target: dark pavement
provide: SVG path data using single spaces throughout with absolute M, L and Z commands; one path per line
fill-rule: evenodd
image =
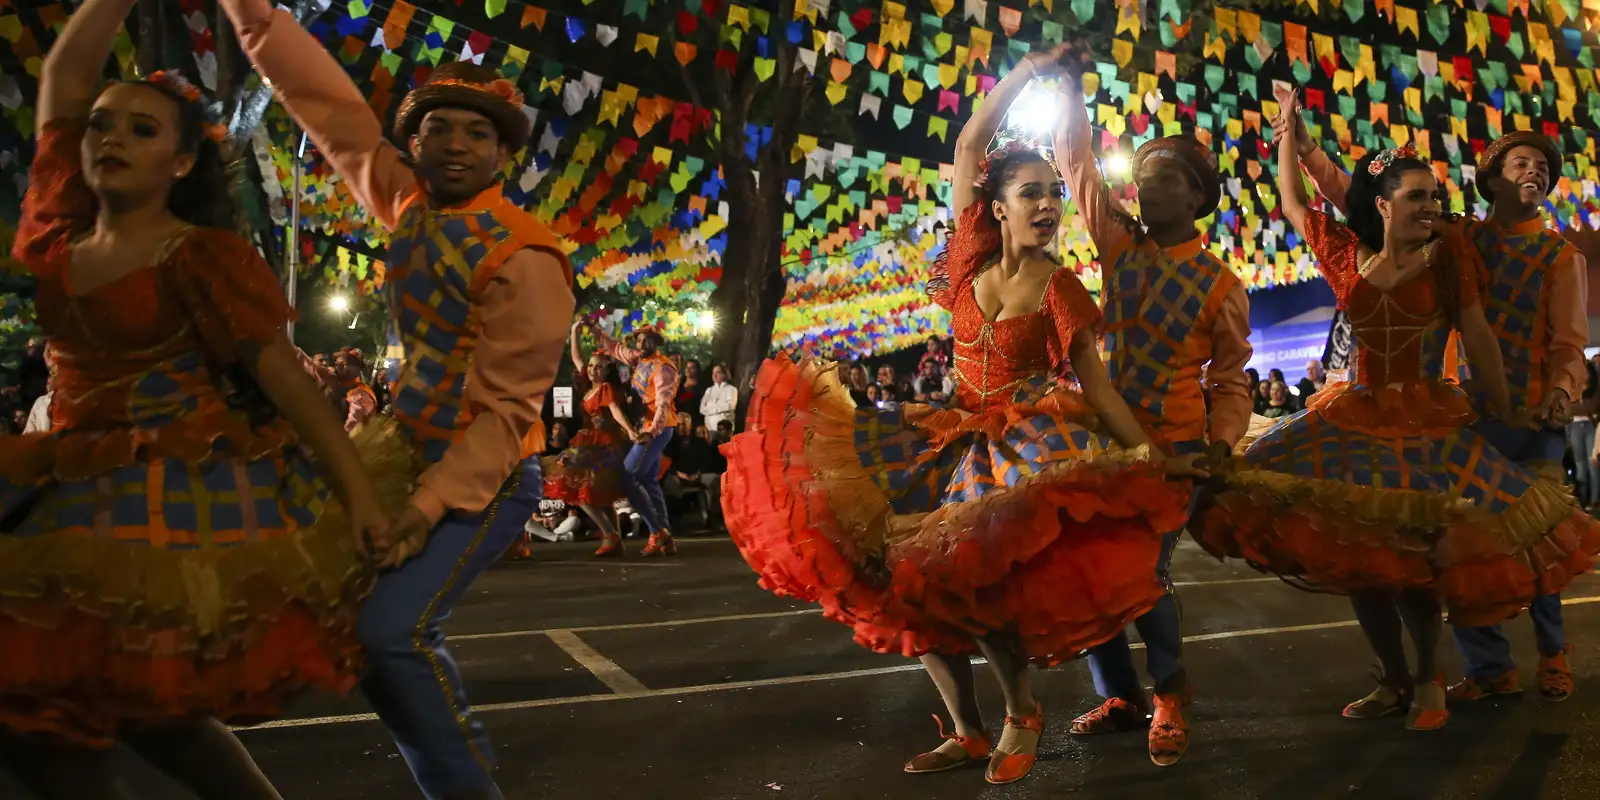
M 1186 541 L 1174 565 L 1186 614 L 1187 661 L 1199 695 L 1191 710 L 1194 744 L 1182 764 L 1162 771 L 1148 762 L 1142 733 L 1087 739 L 1067 735 L 1067 722 L 1097 702 L 1082 663 L 1038 672 L 1035 685 L 1050 720 L 1032 776 L 1012 787 L 989 787 L 978 768 L 930 776 L 904 776 L 902 762 L 939 742 L 930 714 L 943 710 L 931 685 L 908 659 L 875 655 L 852 644 L 847 629 L 761 591 L 729 542 L 685 540 L 675 560 L 594 562 L 583 544 L 540 545 L 533 560 L 502 564 L 481 579 L 447 628 L 502 765 L 501 784 L 511 799 L 590 800 L 597 798 L 905 798 L 913 800 L 1055 796 L 1243 800 L 1258 798 L 1469 798 L 1517 800 L 1600 798 L 1600 656 L 1593 655 L 1600 615 L 1600 578 L 1584 578 L 1570 593 L 1567 618 L 1579 691 L 1566 704 L 1545 704 L 1533 696 L 1457 708 L 1447 730 L 1430 734 L 1406 732 L 1401 717 L 1365 723 L 1340 718 L 1341 707 L 1371 690 L 1370 656 L 1344 599 L 1303 593 L 1237 565 L 1216 563 Z M 242 739 L 289 800 L 348 800 L 420 797 L 386 733 L 358 697 L 307 699 L 279 726 L 244 731 Z M 1526 620 L 1509 624 L 1528 682 L 1536 660 Z M 1003 712 L 993 681 L 980 672 L 986 716 L 996 734 Z M 146 775 L 146 797 L 187 797 Z M 0 798 L 17 796 L 1 779 Z

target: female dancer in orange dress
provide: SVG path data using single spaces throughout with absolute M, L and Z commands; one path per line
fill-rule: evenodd
M 1467 427 L 1477 417 L 1463 391 L 1443 378 L 1447 336 L 1456 329 L 1500 419 L 1513 419 L 1499 348 L 1478 296 L 1481 257 L 1457 227 L 1440 218 L 1437 184 L 1429 167 L 1408 149 L 1373 152 L 1358 162 L 1346 200 L 1350 225 L 1308 208 L 1298 164 L 1295 126 L 1280 124 L 1279 181 L 1283 213 L 1305 239 L 1353 326 L 1355 353 L 1352 379 L 1315 394 L 1306 410 L 1288 418 L 1252 443 L 1195 534 L 1213 555 L 1238 558 L 1321 591 L 1347 592 L 1383 670 L 1379 689 L 1344 709 L 1348 718 L 1373 718 L 1407 710 L 1411 730 L 1439 729 L 1448 719 L 1443 679 L 1434 662 L 1443 606 L 1455 625 L 1492 625 L 1512 616 L 1539 594 L 1559 591 L 1600 552 L 1600 524 L 1582 514 L 1564 487 L 1518 466 Z M 1418 655 L 1415 672 L 1408 667 L 1401 626 L 1409 629 Z M 1299 114 L 1291 101 L 1282 113 Z
M 1031 77 L 1055 69 L 1054 56 L 1032 56 L 1000 82 L 963 131 L 958 144 L 955 206 L 960 218 L 943 263 L 945 274 L 930 287 L 937 301 L 953 311 L 958 401 L 949 411 L 911 403 L 894 410 L 857 409 L 832 362 L 771 360 L 759 372 L 746 431 L 728 443 L 723 507 L 731 536 L 768 590 L 820 603 L 828 617 L 853 627 L 857 642 L 876 651 L 920 657 L 956 725 L 941 747 L 910 760 L 908 773 L 943 771 L 989 756 L 992 744 L 978 711 L 970 655 L 981 651 L 999 681 L 1007 703 L 1004 732 L 989 761 L 988 781 L 1007 784 L 1029 773 L 1045 719 L 1030 689 L 1028 662 L 1056 663 L 1111 638 L 1163 596 L 1154 574 L 1162 533 L 1184 524 L 1188 486 L 1166 482 L 1160 457 L 1108 380 L 1095 346 L 1101 313 L 1075 275 L 1047 254 L 1063 215 L 1063 181 L 1040 152 L 1015 142 L 984 158 L 1008 106 Z M 1058 368 L 1070 361 L 1084 390 L 1081 395 L 1057 384 Z M 1199 474 L 1191 456 L 1166 461 L 1171 472 Z
M 615 361 L 598 350 L 585 363 L 578 338 L 585 323 L 580 320 L 573 323 L 571 332 L 570 355 L 578 377 L 577 382 L 584 391 L 582 403 L 586 424 L 572 439 L 569 447 L 558 455 L 544 460 L 544 498 L 560 500 L 580 508 L 602 531 L 602 544 L 593 554 L 598 557 L 626 555 L 612 515 L 611 506 L 624 496 L 621 471 L 635 432 L 621 405 L 626 395 Z
M 0 637 L 9 652 L 0 662 L 0 727 L 16 741 L 15 766 L 48 797 L 122 798 L 104 758 L 117 738 L 206 798 L 277 798 L 273 789 L 223 723 L 276 716 L 291 696 L 307 686 L 343 692 L 355 685 L 361 662 L 354 622 L 373 573 L 362 561 L 365 540 L 386 538 L 389 520 L 356 447 L 375 441 L 377 427 L 352 443 L 282 331 L 291 313 L 274 275 L 248 241 L 231 232 L 219 149 L 209 138 L 198 91 L 178 77 L 162 75 L 94 91 L 113 39 L 135 0 L 88 0 L 71 18 L 42 67 L 37 152 L 13 253 L 38 279 L 38 313 L 54 358 L 52 431 L 0 439 Z M 307 459 L 304 444 L 314 450 L 343 507 L 328 506 L 329 488 Z M 402 448 L 391 467 L 408 468 Z

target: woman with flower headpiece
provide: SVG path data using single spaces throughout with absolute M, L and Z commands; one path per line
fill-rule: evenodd
M 1547 226 L 1542 210 L 1563 160 L 1555 141 L 1532 131 L 1513 131 L 1492 141 L 1480 154 L 1474 188 L 1491 205 L 1486 220 L 1465 220 L 1465 234 L 1483 257 L 1485 270 L 1480 280 L 1480 295 L 1487 298 L 1485 313 L 1500 345 L 1512 406 L 1531 415 L 1532 428 L 1512 427 L 1490 413 L 1482 385 L 1459 373 L 1459 341 L 1445 348 L 1445 378 L 1461 377 L 1481 416 L 1474 428 L 1503 454 L 1536 473 L 1564 480 L 1562 465 L 1569 404 L 1580 395 L 1586 380 L 1584 350 L 1590 336 L 1586 313 L 1586 258 L 1575 245 Z M 1519 694 L 1522 689 L 1510 643 L 1497 626 L 1458 627 L 1454 628 L 1466 675 L 1448 691 L 1450 701 L 1474 701 L 1497 695 Z M 1567 699 L 1575 685 L 1566 656 L 1568 648 L 1559 593 L 1547 592 L 1531 601 L 1529 612 L 1540 657 L 1535 675 L 1540 695 L 1551 702 Z M 1306 136 L 1300 115 L 1280 115 L 1275 127 L 1293 124 L 1301 160 L 1313 182 L 1341 212 L 1351 179 Z M 1280 103 L 1291 103 L 1292 90 L 1275 88 Z
M 38 311 L 54 364 L 51 432 L 0 438 L 0 638 L 9 649 L 0 672 L 0 726 L 15 739 L 17 768 L 50 797 L 122 797 L 105 757 L 118 738 L 206 798 L 277 798 L 277 794 L 223 723 L 274 717 L 294 694 L 309 687 L 343 692 L 355 686 L 361 665 L 356 613 L 374 574 L 362 560 L 387 548 L 388 505 L 374 485 L 391 486 L 410 467 L 403 443 L 376 428 L 349 438 L 283 332 L 292 314 L 275 276 L 248 241 L 232 232 L 215 126 L 197 89 L 177 75 L 161 73 L 95 91 L 102 67 L 134 0 L 88 0 L 71 18 L 44 63 L 38 101 L 38 142 L 14 252 L 38 279 Z M 391 458 L 384 474 L 369 478 L 358 448 L 380 448 Z
M 1167 473 L 1197 475 L 1196 456 L 1163 458 L 1112 387 L 1095 349 L 1101 314 L 1079 280 L 1048 253 L 1062 220 L 1064 183 L 1047 158 L 1029 142 L 1012 142 L 985 154 L 1008 109 L 1030 80 L 1057 72 L 1057 53 L 1030 55 L 993 89 L 958 138 L 954 193 L 956 226 L 929 291 L 954 317 L 956 401 L 949 411 L 911 403 L 892 411 L 855 407 L 833 363 L 778 358 L 763 365 L 750 406 L 748 430 L 723 447 L 729 459 L 722 503 L 731 535 L 768 590 L 820 603 L 828 617 L 853 627 L 857 642 L 876 651 L 920 657 L 955 723 L 944 744 L 906 763 L 907 773 L 938 772 L 988 758 L 987 780 L 1007 784 L 1029 773 L 1046 718 L 1029 685 L 1029 663 L 1060 663 L 1116 635 L 1165 594 L 1154 572 L 1163 533 L 1182 525 L 1188 506 L 1188 487 L 1166 481 Z M 970 655 L 983 653 L 1006 698 L 1004 733 L 994 744 L 978 710 Z M 1069 362 L 1083 388 L 1081 395 L 1059 386 L 1055 376 Z
M 1279 187 L 1284 215 L 1301 232 L 1351 323 L 1355 342 L 1352 379 L 1315 394 L 1306 407 L 1252 443 L 1195 535 L 1213 555 L 1239 558 L 1315 590 L 1347 593 L 1382 669 L 1379 688 L 1344 709 L 1346 718 L 1369 719 L 1406 711 L 1409 730 L 1437 730 L 1449 719 L 1442 674 L 1435 664 L 1444 607 L 1457 625 L 1491 625 L 1516 614 L 1542 592 L 1558 590 L 1590 564 L 1600 526 L 1574 509 L 1563 487 L 1514 463 L 1469 426 L 1478 417 L 1463 391 L 1445 380 L 1443 364 L 1449 334 L 1457 331 L 1493 414 L 1525 427 L 1525 415 L 1514 415 L 1499 345 L 1485 315 L 1479 285 L 1483 260 L 1460 226 L 1441 218 L 1438 184 L 1429 166 L 1407 147 L 1369 153 L 1359 161 L 1344 199 L 1349 225 L 1308 207 L 1299 173 L 1298 130 L 1279 120 Z M 1414 672 L 1407 661 L 1402 630 L 1408 628 L 1418 657 Z M 1292 95 L 1281 113 L 1299 114 Z

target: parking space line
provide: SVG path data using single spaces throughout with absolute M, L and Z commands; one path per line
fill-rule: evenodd
M 516 631 L 494 632 L 476 634 L 450 635 L 447 639 L 452 642 L 545 635 L 564 631 L 578 633 L 672 627 L 684 625 L 821 614 L 820 609 L 809 608 L 785 611 L 716 616 L 649 622 Z
M 476 712 L 485 713 L 611 701 L 715 693 L 729 691 L 887 675 L 922 670 L 920 663 L 913 662 L 875 668 L 656 689 L 648 689 L 621 669 L 616 670 L 638 685 L 637 689 L 607 693 L 489 704 L 474 706 Z M 1359 625 L 1354 619 L 1334 622 L 1216 632 L 1184 637 L 1184 643 L 1197 643 L 1304 632 L 1353 628 Z M 337 716 L 278 720 L 239 729 L 244 731 L 368 722 L 378 720 L 375 714 L 352 714 Z M 1564 607 L 1600 603 L 1600 595 L 1563 599 Z M 551 631 L 552 639 L 559 633 L 571 631 Z M 1143 648 L 1142 643 L 1132 645 L 1136 649 Z M 974 659 L 975 664 L 982 663 L 980 659 Z
M 448 641 L 455 642 L 548 635 L 556 631 L 570 631 L 579 633 L 647 629 L 699 624 L 775 618 L 793 616 L 819 615 L 822 611 L 816 607 L 784 611 L 712 616 L 647 622 L 541 629 L 450 635 Z M 1180 588 L 1198 588 L 1268 582 L 1279 583 L 1281 579 L 1274 577 L 1253 577 L 1204 581 L 1175 582 L 1174 586 Z
M 596 651 L 574 633 L 569 631 L 553 631 L 548 634 L 549 639 L 614 692 L 623 694 L 648 692 L 647 687 L 617 664 Z

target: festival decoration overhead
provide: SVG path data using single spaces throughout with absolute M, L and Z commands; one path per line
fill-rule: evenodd
M 733 49 L 751 37 L 763 57 L 778 36 L 800 45 L 800 66 L 825 80 L 824 94 L 840 118 L 889 130 L 903 146 L 872 148 L 831 140 L 809 127 L 789 155 L 803 177 L 788 181 L 783 260 L 789 290 L 775 329 L 778 347 L 826 355 L 877 352 L 908 346 L 947 323 L 921 294 L 948 215 L 954 135 L 1001 75 L 1029 51 L 1075 38 L 1088 29 L 1112 31 L 1107 59 L 1085 78 L 1086 98 L 1115 191 L 1134 207 L 1132 189 L 1114 182 L 1127 154 L 1154 136 L 1190 131 L 1214 150 L 1225 180 L 1223 204 L 1205 224 L 1208 244 L 1254 291 L 1317 278 L 1306 249 L 1278 213 L 1270 123 L 1274 79 L 1302 86 L 1315 137 L 1347 166 L 1369 149 L 1412 143 L 1431 160 L 1458 213 L 1483 212 L 1470 188 L 1476 152 L 1505 130 L 1540 130 L 1557 139 L 1566 156 L 1548 211 L 1560 226 L 1597 220 L 1594 130 L 1600 126 L 1594 39 L 1600 0 L 1322 0 L 1223 7 L 1189 0 L 962 0 L 797 0 L 792 18 L 780 19 L 771 0 L 548 0 L 460 0 L 415 4 L 401 0 L 334 0 L 312 26 L 387 119 L 406 90 L 444 60 L 463 59 L 498 67 L 525 92 L 535 140 L 512 166 L 512 195 L 568 240 L 581 285 L 626 286 L 639 296 L 706 296 L 719 278 L 728 216 L 714 153 L 715 117 L 673 82 L 638 78 L 704 62 L 721 71 L 741 68 L 731 49 L 701 50 L 679 37 L 712 25 Z M 0 1 L 0 167 L 8 193 L 25 185 L 23 149 L 32 127 L 31 96 L 43 47 L 66 17 L 61 3 Z M 313 152 L 305 155 L 301 211 L 308 254 L 336 275 L 367 283 L 381 280 L 384 235 L 355 204 L 347 189 Z M 289 193 L 298 146 L 280 109 L 258 134 L 258 155 L 279 180 L 266 191 L 279 202 Z M 1063 259 L 1098 288 L 1093 249 L 1080 225 L 1071 222 L 1061 234 Z M 704 332 L 689 312 L 605 314 L 622 331 L 645 322 L 665 324 L 673 336 Z M 215 75 L 215 52 L 196 0 L 183 0 L 201 79 Z M 747 148 L 760 148 L 771 134 L 752 124 L 746 132 Z M 750 67 L 769 81 L 777 62 L 759 56 Z M 116 53 L 126 69 L 133 51 L 123 36 Z

